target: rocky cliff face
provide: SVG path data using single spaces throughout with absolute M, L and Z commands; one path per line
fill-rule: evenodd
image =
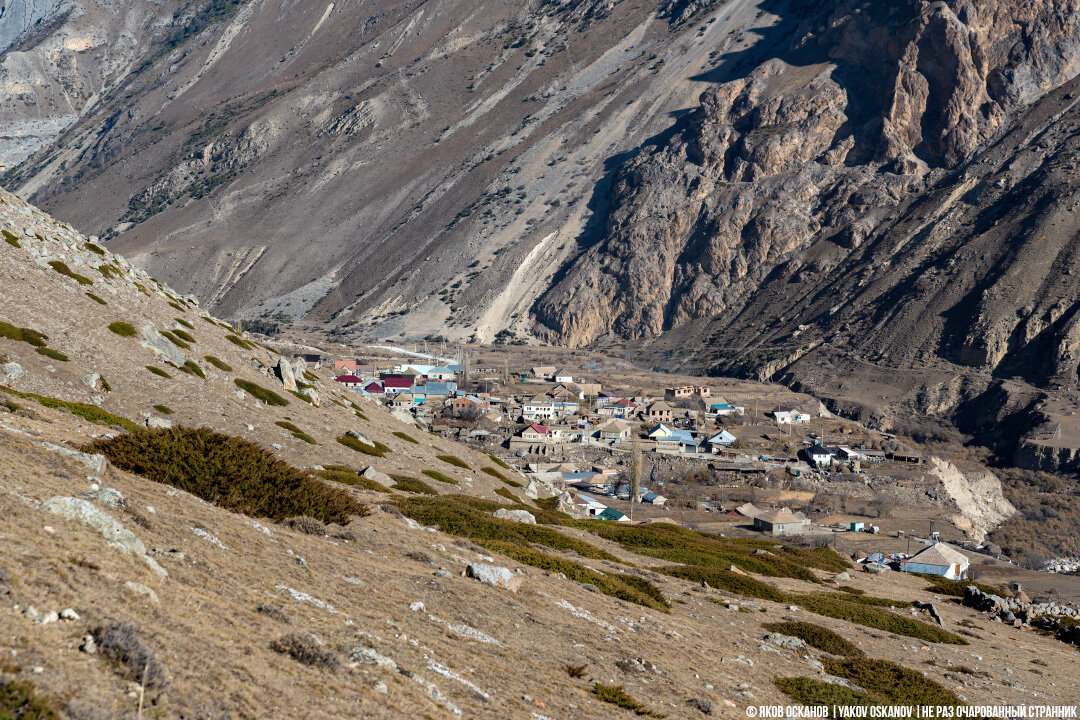
M 907 0 L 882 3 L 840 2 L 802 11 L 780 1 L 762 5 L 779 17 L 765 33 L 763 44 L 776 43 L 782 50 L 742 77 L 728 77 L 702 95 L 700 107 L 684 120 L 672 138 L 633 159 L 615 178 L 603 241 L 586 251 L 535 308 L 548 337 L 572 344 L 588 344 L 610 332 L 628 338 L 649 337 L 696 320 L 738 312 L 773 270 L 802 252 L 802 277 L 826 275 L 881 227 L 906 200 L 921 193 L 1000 134 L 1024 107 L 1076 74 L 1080 57 L 1080 28 L 1073 4 L 1060 1 L 1025 3 Z

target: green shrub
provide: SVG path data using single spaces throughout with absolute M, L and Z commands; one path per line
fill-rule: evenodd
M 136 330 L 132 325 L 126 322 L 119 321 L 111 323 L 107 328 L 114 333 L 123 337 L 132 337 L 136 335 Z
M 54 398 L 14 390 L 0 385 L 0 390 L 11 395 L 25 399 L 33 399 L 44 407 L 64 410 L 91 423 L 106 426 L 118 426 L 130 432 L 138 430 L 140 426 L 131 421 L 108 412 L 95 405 L 83 403 L 65 401 Z
M 270 406 L 277 406 L 281 407 L 289 405 L 288 401 L 276 393 L 246 380 L 235 378 L 234 384 L 247 392 L 257 399 Z
M 312 405 L 312 399 L 307 395 L 298 391 L 288 391 L 298 399 Z
M 238 336 L 231 334 L 226 335 L 226 339 L 241 348 L 246 349 L 253 349 L 255 346 L 251 343 Z
M 851 622 L 884 631 L 932 642 L 962 645 L 968 644 L 963 638 L 933 625 L 900 615 L 881 608 L 855 602 L 836 594 L 817 593 L 813 594 L 790 595 L 786 600 L 802 606 L 807 610 L 821 615 Z
M 198 364 L 191 360 L 186 360 L 183 366 L 180 367 L 180 371 L 190 375 L 196 376 L 205 380 L 206 376 L 205 373 Z
M 873 706 L 879 704 L 865 694 L 844 686 L 804 677 L 776 677 L 773 682 L 779 689 L 797 703 L 806 706 L 828 706 L 832 708 L 830 717 L 836 718 L 835 707 L 840 706 Z
M 0 680 L 0 718 L 14 720 L 57 720 L 60 716 L 51 703 L 45 699 L 38 696 L 36 687 L 32 683 L 15 680 Z
M 480 472 L 485 473 L 497 479 L 501 480 L 506 484 L 513 488 L 520 488 L 524 486 L 516 480 L 513 480 L 497 471 L 495 467 L 481 467 Z
M 190 345 L 197 342 L 191 334 L 179 329 L 175 329 L 170 332 L 174 335 Z
M 836 633 L 822 626 L 806 622 L 780 622 L 763 625 L 764 629 L 773 632 L 800 638 L 810 646 L 827 653 L 840 656 L 855 657 L 863 655 L 863 651 Z
M 324 479 L 348 485 L 358 486 L 371 491 L 388 493 L 389 489 L 377 482 L 361 476 L 354 470 L 346 466 L 338 465 L 331 465 L 316 473 L 320 477 Z
M 290 422 L 284 421 L 278 421 L 275 424 L 291 433 L 293 437 L 309 444 L 313 445 L 318 443 L 311 436 L 304 432 L 298 427 Z
M 493 454 L 489 453 L 488 452 L 488 456 L 495 464 L 504 469 L 507 470 L 511 469 L 509 465 L 499 458 Z
M 54 270 L 60 274 L 73 279 L 81 285 L 93 285 L 93 281 L 90 279 L 80 274 L 73 272 L 63 261 L 55 260 L 48 263 Z
M 101 305 L 107 305 L 108 303 L 104 300 L 98 296 L 93 293 L 87 292 L 86 296 L 95 302 Z
M 101 256 L 105 256 L 106 252 L 103 248 L 91 242 L 88 242 L 83 245 L 84 249 Z
M 174 413 L 174 411 L 168 407 L 164 405 L 158 404 L 153 406 L 156 411 L 162 414 L 166 415 L 170 415 Z
M 63 362 L 68 361 L 68 357 L 64 354 L 54 349 L 46 347 L 38 347 L 34 349 L 37 353 L 58 361 Z
M 174 428 L 155 430 L 143 430 L 90 444 L 85 450 L 104 454 L 119 468 L 161 483 L 171 485 L 227 509 L 256 517 L 266 517 L 279 522 L 291 517 L 308 516 L 330 523 L 345 524 L 353 517 L 366 515 L 367 509 L 342 490 L 331 487 L 278 459 L 257 444 L 206 429 Z
M 186 342 L 180 339 L 177 335 L 170 331 L 166 330 L 161 330 L 160 334 L 181 349 L 189 349 L 190 345 Z
M 437 458 L 446 463 L 456 467 L 468 470 L 470 467 L 466 462 L 455 456 L 449 455 L 438 455 Z
M 781 591 L 759 580 L 724 569 L 695 566 L 669 566 L 655 569 L 658 572 L 696 583 L 707 582 L 711 587 L 748 597 L 785 603 L 786 597 Z
M 0 320 L 0 336 L 12 340 L 26 343 L 36 347 L 44 347 L 48 338 L 45 334 L 28 328 L 20 328 Z
M 953 597 L 964 597 L 966 586 L 973 585 L 985 593 L 997 595 L 1001 595 L 1002 591 L 996 587 L 971 581 L 961 581 L 951 580 L 939 575 L 917 573 L 917 575 L 929 581 L 930 585 L 924 589 L 935 594 Z
M 496 494 L 509 500 L 515 504 L 521 502 L 515 495 L 505 488 L 498 487 L 494 491 Z
M 111 279 L 118 276 L 119 274 L 115 268 L 109 265 L 104 265 L 104 264 L 97 267 L 97 269 L 101 275 L 107 279 Z
M 622 686 L 607 686 L 596 682 L 591 692 L 602 701 L 631 711 L 640 716 L 659 718 L 666 716 L 656 713 L 630 696 Z
M 448 484 L 459 485 L 458 481 L 440 472 L 433 470 L 423 470 L 421 473 L 435 480 Z
M 194 326 L 186 320 L 181 318 L 174 318 L 175 322 L 181 325 L 190 330 L 194 330 Z M 192 339 L 191 342 L 195 342 Z
M 204 359 L 216 368 L 225 372 L 230 372 L 234 369 L 223 361 L 212 355 L 207 355 Z
M 149 366 L 145 366 L 147 370 L 153 374 L 166 379 L 171 379 L 171 375 L 165 371 L 157 367 L 148 365 Z
M 505 506 L 497 502 L 460 494 L 432 498 L 409 498 L 398 503 L 399 509 L 407 516 L 424 525 L 434 526 L 449 534 L 467 538 L 476 542 L 487 539 L 508 542 L 524 546 L 531 542 L 561 551 L 572 551 L 583 557 L 619 562 L 618 558 L 588 543 L 561 533 L 553 528 L 541 525 L 528 525 L 493 517 L 491 513 Z M 515 499 L 516 505 L 512 508 L 531 510 Z
M 407 442 L 415 444 L 420 444 L 417 440 L 405 433 L 400 431 L 395 431 L 391 434 Z
M 18 236 L 14 234 L 7 230 L 2 230 L 0 232 L 5 242 L 12 246 L 16 248 L 21 248 L 21 245 L 18 239 Z
M 395 481 L 395 485 L 391 485 L 392 489 L 404 491 L 417 494 L 421 494 L 433 496 L 437 496 L 438 492 L 431 486 L 418 479 L 409 476 L 392 474 L 390 477 Z
M 173 301 L 168 301 L 168 305 L 174 309 L 181 312 L 185 312 L 186 310 L 180 303 Z
M 918 672 L 889 661 L 862 657 L 837 660 L 823 660 L 826 672 L 844 678 L 865 689 L 870 697 L 883 703 L 912 706 L 922 705 L 941 706 L 955 706 L 964 704 L 952 692 Z
M 383 458 L 389 449 L 386 446 L 376 442 L 374 446 L 368 444 L 348 434 L 337 437 L 337 442 L 353 450 L 369 456 Z

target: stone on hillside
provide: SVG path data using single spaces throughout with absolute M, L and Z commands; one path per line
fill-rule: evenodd
M 178 347 L 154 328 L 149 322 L 142 330 L 143 339 L 140 344 L 153 352 L 165 362 L 178 368 L 183 367 L 185 362 L 184 356 Z
M 111 507 L 115 507 L 123 505 L 125 501 L 121 493 L 113 488 L 105 488 L 78 493 L 77 496 L 84 499 L 98 502 Z
M 72 459 L 82 463 L 93 472 L 100 473 L 104 471 L 106 460 L 105 456 L 100 454 L 90 454 L 48 442 L 38 442 L 38 446 Z
M 311 404 L 315 407 L 320 407 L 320 400 L 318 392 L 313 388 L 305 388 L 300 391 L 302 395 L 306 396 L 311 400 Z
M 66 608 L 61 611 L 59 615 L 60 619 L 67 621 L 76 621 L 80 619 L 79 614 L 71 608 Z
M 79 522 L 100 532 L 110 546 L 125 553 L 133 555 L 143 560 L 157 575 L 166 576 L 169 574 L 147 553 L 146 547 L 141 540 L 110 516 L 98 509 L 85 499 L 72 497 L 56 496 L 42 504 L 42 508 L 50 512 Z
M 286 391 L 295 392 L 298 390 L 291 363 L 285 357 L 280 357 L 276 370 L 277 377 L 282 382 L 283 386 Z
M 375 443 L 367 436 L 357 431 L 353 430 L 348 430 L 345 434 L 362 442 L 367 445 L 374 447 Z
M 146 427 L 152 429 L 169 429 L 173 427 L 172 421 L 164 418 L 153 416 L 149 416 L 145 420 Z
M 516 593 L 521 587 L 521 578 L 507 568 L 479 563 L 473 563 L 467 566 L 466 576 L 494 586 L 504 588 Z
M 5 377 L 10 381 L 16 380 L 24 375 L 24 370 L 20 364 L 13 362 L 8 362 L 1 366 Z
M 494 512 L 494 517 L 501 519 L 509 520 L 525 524 L 536 524 L 536 519 L 531 513 L 525 510 L 512 510 L 504 508 L 500 508 Z
M 836 575 L 834 579 L 838 582 L 845 582 L 850 580 L 850 575 L 845 571 Z
M 159 598 L 154 590 L 145 585 L 131 581 L 127 581 L 123 584 L 125 588 L 134 594 L 141 597 L 145 597 L 155 604 L 159 602 Z
M 535 479 L 530 479 L 529 483 L 524 489 L 524 494 L 531 499 L 538 499 L 540 491 L 540 488 Z
M 844 678 L 826 673 L 823 673 L 817 678 L 826 683 L 843 686 L 856 692 L 866 693 L 867 691 L 861 687 Z
M 400 408 L 392 408 L 391 415 L 400 421 L 408 425 L 415 425 L 415 417 L 407 411 Z
M 359 474 L 363 477 L 370 480 L 384 484 L 390 483 L 391 479 L 388 475 L 377 470 L 372 466 L 368 466 Z
M 398 672 L 398 665 L 394 660 L 381 654 L 374 649 L 363 647 L 356 647 L 348 650 L 347 663 L 349 667 L 356 667 L 360 665 L 372 665 L 391 672 Z
M 779 633 L 769 633 L 762 638 L 769 644 L 796 652 L 802 652 L 806 650 L 806 643 L 800 638 Z
M 84 375 L 81 379 L 82 383 L 91 389 L 95 391 L 99 390 L 99 386 L 101 377 L 100 374 L 95 372 Z

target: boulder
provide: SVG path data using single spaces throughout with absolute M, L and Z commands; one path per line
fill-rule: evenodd
M 367 436 L 357 431 L 353 430 L 348 430 L 345 435 L 352 437 L 369 446 L 375 447 L 375 443 Z
M 173 427 L 172 421 L 164 418 L 153 416 L 149 416 L 145 420 L 146 427 L 152 429 L 169 429 Z
M 525 510 L 513 510 L 505 508 L 500 508 L 494 512 L 494 517 L 525 524 L 529 524 L 536 525 L 536 518 L 529 512 Z
M 84 464 L 87 468 L 96 473 L 102 473 L 105 467 L 106 459 L 104 455 L 86 453 L 48 442 L 38 442 L 38 446 L 44 448 L 61 455 L 75 460 Z
M 320 400 L 318 392 L 313 388 L 304 388 L 299 392 L 310 399 L 311 403 L 314 407 L 320 407 Z
M 146 547 L 142 541 L 113 518 L 97 508 L 85 499 L 72 497 L 56 496 L 48 500 L 41 506 L 44 510 L 81 523 L 101 533 L 108 545 L 120 551 L 141 558 L 157 575 L 168 576 L 167 572 L 152 558 L 147 553 Z
M 100 374 L 95 372 L 84 375 L 81 379 L 82 383 L 95 392 L 99 390 L 99 387 L 101 378 Z
M 120 492 L 112 488 L 105 488 L 103 489 L 94 490 L 78 493 L 77 496 L 84 499 L 92 501 L 96 501 L 110 507 L 122 506 L 126 502 Z
M 285 357 L 280 357 L 276 370 L 277 375 L 283 386 L 286 391 L 297 392 L 297 386 L 291 363 Z
M 362 477 L 387 485 L 391 482 L 391 478 L 388 475 L 377 470 L 373 466 L 369 466 L 359 473 Z
M 24 375 L 24 371 L 21 365 L 15 362 L 8 362 L 0 366 L 5 376 L 8 381 L 13 381 L 18 379 Z
M 142 340 L 140 344 L 154 353 L 163 361 L 178 368 L 183 367 L 185 362 L 185 357 L 177 346 L 155 329 L 149 322 L 142 330 Z
M 466 576 L 494 586 L 504 588 L 516 593 L 520 588 L 522 579 L 508 568 L 479 563 L 473 563 L 467 566 Z
M 762 638 L 766 643 L 795 652 L 804 652 L 807 648 L 806 643 L 800 638 L 779 633 L 769 633 Z
M 850 580 L 850 575 L 846 571 L 838 574 L 833 578 L 838 582 L 845 582 Z

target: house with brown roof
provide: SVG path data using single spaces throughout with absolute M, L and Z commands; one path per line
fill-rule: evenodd
M 657 401 L 648 407 L 646 414 L 646 418 L 652 422 L 663 423 L 670 423 L 672 420 L 673 408 L 667 403 L 663 401 Z

